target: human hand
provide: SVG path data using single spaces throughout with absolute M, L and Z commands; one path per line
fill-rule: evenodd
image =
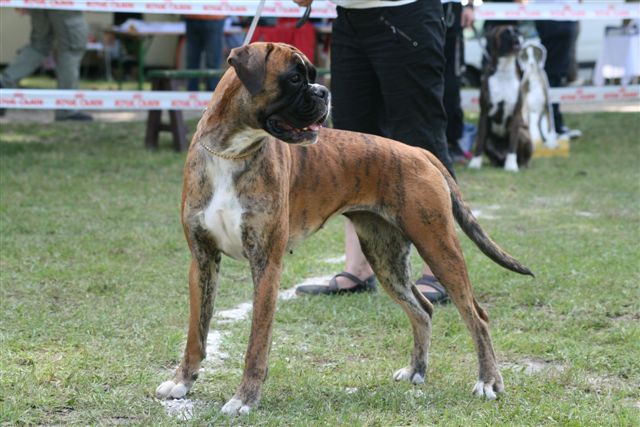
M 312 0 L 293 0 L 298 6 L 305 7 L 309 6 L 314 1 Z
M 472 26 L 474 22 L 475 18 L 475 16 L 473 8 L 468 7 L 464 7 L 462 11 L 461 18 L 461 26 L 464 28 L 468 28 Z

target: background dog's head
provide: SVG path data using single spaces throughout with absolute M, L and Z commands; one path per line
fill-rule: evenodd
M 530 70 L 532 71 L 538 69 L 543 71 L 547 55 L 546 48 L 541 44 L 534 41 L 526 41 L 523 45 L 517 57 L 520 68 L 524 70 Z
M 491 30 L 487 37 L 489 47 L 492 57 L 496 58 L 508 56 L 517 54 L 519 52 L 521 45 L 521 38 L 519 33 L 515 27 L 511 26 L 497 26 Z
M 292 46 L 279 43 L 252 43 L 252 44 L 231 50 L 228 61 L 250 96 L 250 102 L 256 106 L 254 113 L 260 127 L 273 136 L 287 143 L 305 145 L 317 142 L 318 131 L 327 118 L 330 110 L 330 96 L 328 88 L 315 83 L 316 71 L 314 67 L 302 52 Z

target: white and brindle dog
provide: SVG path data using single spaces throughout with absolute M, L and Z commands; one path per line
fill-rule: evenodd
M 522 72 L 522 86 L 525 99 L 523 106 L 523 117 L 527 124 L 534 148 L 539 145 L 543 145 L 553 150 L 558 147 L 557 137 L 549 94 L 549 85 L 547 75 L 544 69 L 546 58 L 546 48 L 538 42 L 528 41 L 523 44 L 517 56 L 518 63 Z
M 314 83 L 315 69 L 299 50 L 284 44 L 256 43 L 233 50 L 228 60 L 231 66 L 219 83 L 193 137 L 185 164 L 181 220 L 192 257 L 189 275 L 190 313 L 188 336 L 182 361 L 173 378 L 161 384 L 155 392 L 162 398 L 182 398 L 191 389 L 206 353 L 206 342 L 217 288 L 221 254 L 250 263 L 254 287 L 252 324 L 242 381 L 236 393 L 221 409 L 230 415 L 247 413 L 258 404 L 266 370 L 284 255 L 298 242 L 318 230 L 329 218 L 342 213 L 354 222 L 364 252 L 386 292 L 406 311 L 413 328 L 414 346 L 409 365 L 395 372 L 394 379 L 424 383 L 430 342 L 432 306 L 414 286 L 410 277 L 409 254 L 412 243 L 446 288 L 473 337 L 479 361 L 479 376 L 473 392 L 492 400 L 504 388 L 488 329 L 488 316 L 475 300 L 455 228 L 456 221 L 475 244 L 497 264 L 519 273 L 532 275 L 531 271 L 498 247 L 484 232 L 464 202 L 455 181 L 440 162 L 427 151 L 375 136 L 320 127 L 329 114 L 330 94 L 325 87 Z
M 480 88 L 480 114 L 474 152 L 474 156 L 469 163 L 468 167 L 477 169 L 481 168 L 484 154 L 488 157 L 492 164 L 503 168 L 508 171 L 518 172 L 519 168 L 527 165 L 532 155 L 533 147 L 526 121 L 523 115 L 524 96 L 516 56 L 520 49 L 520 36 L 513 26 L 497 26 L 487 35 L 491 57 Z

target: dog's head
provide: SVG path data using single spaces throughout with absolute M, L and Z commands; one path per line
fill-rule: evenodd
M 233 49 L 228 59 L 229 64 L 233 67 L 237 76 L 248 93 L 249 101 L 252 106 L 249 113 L 254 114 L 259 127 L 278 139 L 291 144 L 308 145 L 317 142 L 318 131 L 329 115 L 330 105 L 330 94 L 328 88 L 315 83 L 316 69 L 300 50 L 288 45 L 279 43 L 254 43 L 240 48 Z
M 546 61 L 546 55 L 547 57 L 546 48 L 541 44 L 534 41 L 528 41 L 523 44 L 517 58 L 521 69 L 526 70 L 544 70 L 544 66 Z
M 491 30 L 487 37 L 491 54 L 495 58 L 504 57 L 517 54 L 521 47 L 521 36 L 515 27 L 511 26 L 497 26 Z

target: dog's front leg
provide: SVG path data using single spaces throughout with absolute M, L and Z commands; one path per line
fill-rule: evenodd
M 522 114 L 522 93 L 515 107 L 513 115 L 508 125 L 509 135 L 509 146 L 505 161 L 504 168 L 505 171 L 514 172 L 519 172 L 519 163 L 523 162 L 524 159 L 519 159 L 518 154 L 521 145 L 525 145 L 526 144 L 524 140 L 526 138 L 527 142 L 531 140 L 528 134 L 528 128 L 525 127 Z
M 208 246 L 207 250 L 192 247 L 192 259 L 189 274 L 189 285 L 190 307 L 189 327 L 187 341 L 182 361 L 175 374 L 173 379 L 163 382 L 156 390 L 157 397 L 178 399 L 184 397 L 188 392 L 197 378 L 201 362 L 206 356 L 206 344 L 209 327 L 212 315 L 221 258 L 220 252 Z
M 281 250 L 250 259 L 254 280 L 254 295 L 251 332 L 247 351 L 245 357 L 245 366 L 242 381 L 235 395 L 223 406 L 222 411 L 225 415 L 247 414 L 254 407 L 258 405 L 262 386 L 267 374 L 267 368 L 268 355 L 271 347 L 272 329 L 274 319 L 280 279 L 282 268 L 282 255 Z
M 488 85 L 484 81 L 481 90 L 481 96 L 480 103 L 481 107 L 480 112 L 480 116 L 478 122 L 478 127 L 474 147 L 474 155 L 468 164 L 468 167 L 474 169 L 480 169 L 482 166 L 484 150 L 488 134 L 489 119 L 488 112 L 490 108 L 490 103 L 488 99 Z

